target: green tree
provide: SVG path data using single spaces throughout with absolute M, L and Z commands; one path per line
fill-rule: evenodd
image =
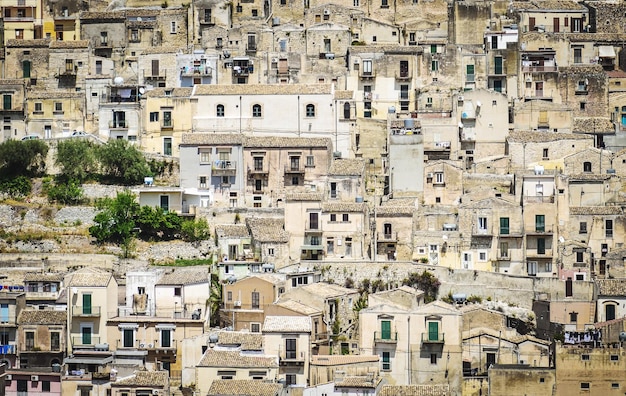
M 0 178 L 0 192 L 7 194 L 10 198 L 21 198 L 26 196 L 30 194 L 32 187 L 32 183 L 29 177 L 23 176 L 17 176 L 15 177 L 4 177 Z
M 118 244 L 122 247 L 124 257 L 129 257 L 133 246 L 135 234 L 136 220 L 140 210 L 139 204 L 136 202 L 135 195 L 128 191 L 118 193 L 115 199 L 108 198 L 98 201 L 96 207 L 101 210 L 94 218 L 94 225 L 89 228 L 89 232 L 96 240 L 100 244 L 109 242 Z
M 121 139 L 115 139 L 108 142 L 97 150 L 98 158 L 102 168 L 103 176 L 105 179 L 126 185 L 130 185 L 139 184 L 143 182 L 144 177 L 153 175 L 144 156 L 132 145 L 127 140 Z
M 45 171 L 45 161 L 48 150 L 47 144 L 40 140 L 30 140 L 24 141 L 8 140 L 0 144 L 0 173 L 3 177 L 26 176 L 37 176 L 41 174 Z
M 410 286 L 420 290 L 424 291 L 425 295 L 424 299 L 426 303 L 436 300 L 439 288 L 441 284 L 440 282 L 431 272 L 424 270 L 421 274 L 417 272 L 412 272 L 408 274 L 408 277 L 403 280 L 402 283 L 404 285 Z
M 83 139 L 68 139 L 70 140 L 60 141 L 57 146 L 57 152 L 55 158 L 55 164 L 61 169 L 61 178 L 64 180 L 74 180 L 80 183 L 86 180 L 91 176 L 96 173 L 97 169 L 96 152 L 96 147 L 91 141 Z
M 167 212 L 159 207 L 142 206 L 137 217 L 136 224 L 139 229 L 139 236 L 141 239 L 153 241 L 158 240 L 172 240 L 180 234 L 181 228 L 181 219 L 175 212 Z
M 79 184 L 74 180 L 69 180 L 68 182 L 59 184 L 60 183 L 51 183 L 46 185 L 45 188 L 49 202 L 57 202 L 66 205 L 79 205 L 83 200 L 83 191 Z
M 188 242 L 196 242 L 210 238 L 210 232 L 209 225 L 206 219 L 202 218 L 194 220 L 187 220 L 183 221 L 181 228 L 181 235 L 182 239 Z
M 222 285 L 219 281 L 219 277 L 215 274 L 211 274 L 211 280 L 210 293 L 209 297 L 206 301 L 206 309 L 210 310 L 210 326 L 220 326 L 219 313 L 219 308 L 221 304 L 222 298 Z

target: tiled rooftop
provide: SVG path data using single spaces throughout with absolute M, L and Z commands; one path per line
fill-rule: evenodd
M 620 207 L 616 206 L 587 206 L 583 207 L 570 207 L 569 209 L 571 215 L 621 215 L 622 211 Z
M 588 135 L 566 133 L 546 132 L 522 131 L 513 131 L 509 133 L 508 141 L 520 143 L 536 143 L 557 141 L 566 140 L 584 140 L 588 139 L 591 140 L 594 138 Z
M 604 117 L 575 117 L 573 120 L 573 125 L 572 130 L 576 133 L 610 134 L 615 133 L 615 126 L 612 121 L 608 118 Z
M 626 279 L 597 279 L 596 283 L 598 287 L 598 295 L 605 296 L 626 296 Z
M 289 138 L 274 136 L 266 136 L 262 137 L 258 136 L 251 137 L 240 134 L 204 133 L 186 133 L 182 135 L 182 145 L 237 145 L 252 149 L 259 148 L 326 148 L 330 149 L 332 146 L 332 142 L 330 138 L 315 138 L 293 137 Z
M 557 10 L 583 11 L 587 11 L 587 8 L 577 2 L 573 1 L 565 0 L 533 0 L 531 1 L 516 1 L 512 3 L 513 9 L 520 10 L 537 11 L 548 10 L 552 11 Z
M 367 211 L 367 207 L 365 203 L 340 202 L 327 202 L 322 204 L 322 210 L 329 213 L 350 212 L 356 213 L 360 212 L 363 213 Z
M 84 49 L 89 47 L 89 40 L 71 40 L 67 41 L 63 40 L 55 40 L 50 43 L 50 49 L 78 49 L 76 48 Z
M 66 324 L 67 320 L 67 315 L 66 311 L 46 310 L 39 310 L 30 309 L 26 310 L 22 310 L 19 315 L 17 320 L 18 324 L 23 325 L 34 325 L 38 324 L 45 325 L 62 325 Z
M 135 374 L 129 377 L 120 379 L 113 383 L 116 386 L 141 387 L 162 388 L 169 386 L 169 376 L 167 371 L 136 371 Z
M 43 90 L 30 90 L 27 95 L 27 99 L 79 99 L 85 96 L 79 92 L 54 91 Z
M 78 270 L 71 274 L 71 278 L 67 286 L 74 287 L 106 287 L 112 279 L 112 275 L 108 272 L 97 268 L 83 268 Z
M 220 331 L 218 334 L 218 345 L 239 346 L 241 350 L 253 350 L 258 351 L 263 350 L 263 337 L 260 333 L 256 333 L 236 331 Z
M 155 285 L 185 285 L 209 282 L 209 273 L 207 269 L 203 267 L 201 268 L 179 268 L 170 273 L 165 273 Z
M 375 389 L 379 385 L 382 380 L 382 377 L 376 377 L 372 378 L 365 376 L 347 376 L 340 380 L 336 381 L 335 384 L 336 387 L 361 388 L 366 388 Z
M 278 358 L 276 357 L 264 356 L 256 354 L 247 354 L 237 351 L 225 350 L 207 349 L 198 366 L 226 368 L 267 368 L 278 367 Z
M 145 96 L 149 98 L 156 97 L 180 97 L 187 98 L 191 95 L 193 88 L 154 88 L 146 93 Z
M 249 396 L 276 396 L 280 395 L 283 388 L 283 385 L 276 383 L 268 383 L 255 380 L 227 380 L 216 379 L 212 383 L 206 396 L 222 396 L 226 395 Z
M 354 93 L 353 91 L 347 90 L 338 90 L 336 91 L 335 92 L 335 99 L 340 100 L 348 100 L 353 99 Z
M 417 210 L 416 206 L 408 206 L 390 205 L 381 206 L 376 208 L 376 212 L 377 216 L 384 217 L 404 216 L 409 217 L 413 215 Z
M 288 232 L 284 230 L 284 219 L 274 218 L 248 218 L 246 221 L 251 233 L 252 237 L 255 241 L 262 242 L 287 243 L 289 240 L 289 236 Z
M 210 133 L 183 133 L 181 145 L 242 145 L 245 139 L 244 135 L 238 134 L 216 133 L 208 134 Z
M 227 225 L 221 224 L 215 226 L 215 231 L 218 237 L 233 238 L 242 238 L 249 237 L 250 235 L 249 231 L 247 226 L 243 224 L 239 224 Z
M 381 358 L 377 355 L 312 355 L 311 358 L 311 364 L 319 366 L 330 366 L 355 364 L 366 363 L 370 362 L 373 363 L 378 363 Z
M 360 159 L 335 159 L 331 164 L 328 174 L 336 176 L 359 176 L 364 175 L 365 164 L 364 160 Z
M 322 201 L 324 196 L 322 193 L 318 193 L 312 192 L 310 193 L 287 193 L 286 196 L 286 200 L 289 201 Z
M 418 46 L 385 45 L 365 45 L 361 46 L 354 46 L 350 47 L 350 54 L 369 54 L 373 53 L 396 54 L 418 54 L 423 52 L 422 48 Z
M 449 396 L 451 393 L 448 385 L 383 385 L 383 386 L 378 396 Z
M 311 332 L 312 325 L 311 324 L 311 318 L 307 316 L 266 316 L 262 329 L 262 333 L 281 332 L 304 333 Z
M 355 293 L 357 293 L 357 291 L 353 289 L 347 288 L 337 285 L 324 282 L 318 282 L 303 286 L 299 288 L 321 298 L 326 298 L 337 297 Z
M 197 85 L 193 96 L 212 95 L 310 95 L 323 94 L 330 95 L 332 92 L 332 84 L 273 84 L 269 85 L 261 84 L 244 84 L 222 85 L 209 84 L 205 85 Z
M 321 313 L 321 311 L 313 306 L 307 305 L 299 301 L 291 300 L 280 300 L 274 305 L 305 315 L 312 315 Z
M 9 48 L 13 47 L 18 48 L 32 48 L 37 47 L 44 48 L 48 48 L 50 44 L 50 39 L 36 39 L 30 40 L 12 39 L 8 39 L 7 42 L 6 47 Z
M 29 272 L 25 274 L 24 279 L 25 282 L 47 281 L 50 282 L 62 282 L 65 275 L 61 273 L 45 272 Z

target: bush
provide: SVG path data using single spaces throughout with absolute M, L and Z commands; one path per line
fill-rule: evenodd
M 83 202 L 83 191 L 76 181 L 72 180 L 66 184 L 50 184 L 45 187 L 49 202 L 56 202 L 65 205 L 77 205 Z
M 188 242 L 196 242 L 210 238 L 210 233 L 209 226 L 207 220 L 200 218 L 202 219 L 190 220 L 186 220 L 182 222 L 180 233 L 182 239 Z
M 478 304 L 482 303 L 483 300 L 482 297 L 476 295 L 472 295 L 468 297 L 467 298 L 467 302 L 470 303 L 478 303 Z
M 29 177 L 23 176 L 19 176 L 11 178 L 4 178 L 0 179 L 0 192 L 1 192 L 7 195 L 11 198 L 21 198 L 25 197 L 29 195 L 32 189 L 32 183 Z

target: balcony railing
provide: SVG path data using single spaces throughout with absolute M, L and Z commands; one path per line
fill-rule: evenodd
M 374 71 L 361 71 L 360 73 L 360 77 L 364 79 L 371 79 L 375 77 L 376 75 Z
M 427 333 L 422 333 L 422 343 L 444 343 L 445 341 L 444 333 L 437 333 L 425 332 Z
M 393 332 L 392 331 L 388 332 L 375 332 L 374 335 L 374 342 L 379 343 L 397 343 L 397 332 Z
M 94 347 L 95 345 L 100 343 L 100 337 L 91 335 L 90 336 L 80 335 L 78 336 L 73 336 L 71 337 L 72 341 L 72 346 L 77 347 Z
M 182 67 L 181 70 L 181 75 L 182 77 L 205 76 L 209 76 L 209 78 L 212 74 L 212 68 L 208 66 L 199 66 L 195 65 L 197 66 L 186 67 Z
M 72 309 L 72 316 L 78 317 L 82 316 L 83 317 L 99 317 L 101 313 L 101 307 L 99 306 L 73 306 Z
M 557 70 L 557 66 L 523 66 L 522 69 L 523 72 L 556 72 Z
M 380 242 L 396 242 L 398 241 L 398 237 L 397 232 L 392 232 L 388 233 L 377 233 L 377 241 Z
M 265 174 L 269 173 L 269 170 L 267 166 L 262 166 L 260 167 L 248 167 L 248 174 L 252 175 L 255 174 Z
M 16 345 L 0 345 L 0 355 L 13 354 L 17 353 L 16 352 Z
M 123 120 L 120 120 L 116 121 L 110 121 L 109 124 L 109 129 L 128 129 L 128 125 L 127 121 Z
M 364 92 L 363 95 L 363 99 L 366 101 L 371 101 L 373 96 L 372 92 Z
M 396 80 L 402 80 L 400 81 L 410 80 L 412 77 L 410 72 L 406 71 L 401 71 L 403 72 L 397 72 L 395 75 Z
M 281 364 L 286 364 L 284 363 L 291 364 L 303 364 L 305 360 L 305 354 L 303 351 L 281 350 L 279 355 Z
M 322 232 L 322 226 L 320 221 L 312 223 L 310 221 L 307 221 L 305 225 L 305 231 L 310 232 Z
M 304 173 L 305 171 L 305 167 L 299 164 L 291 164 L 289 165 L 285 165 L 284 171 L 286 174 L 293 173 Z
M 224 160 L 219 160 L 212 163 L 212 173 L 217 176 L 218 175 L 227 175 L 232 174 L 236 172 L 236 161 Z
M 554 196 L 524 196 L 524 201 L 528 203 L 553 203 L 554 201 Z

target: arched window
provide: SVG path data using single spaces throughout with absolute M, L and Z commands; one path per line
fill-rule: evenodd
M 262 109 L 260 104 L 254 104 L 252 108 L 252 117 L 259 118 L 262 116 Z
M 583 165 L 583 171 L 586 172 L 592 172 L 592 167 L 591 162 L 584 162 Z
M 311 104 L 307 104 L 306 107 L 306 117 L 315 117 L 315 105 Z
M 350 119 L 351 117 L 351 107 L 349 102 L 345 102 L 343 106 L 344 119 Z
M 220 104 L 218 104 L 216 108 L 216 113 L 217 117 L 224 117 L 224 105 Z

